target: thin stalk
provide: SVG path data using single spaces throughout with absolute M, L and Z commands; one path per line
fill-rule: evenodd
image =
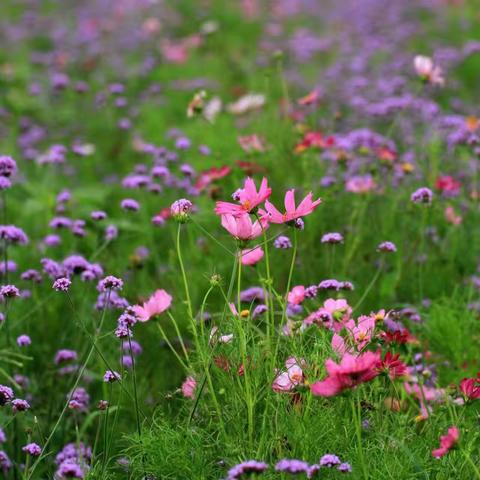
M 181 228 L 181 224 L 179 223 L 177 228 L 176 249 L 181 271 L 184 287 L 187 305 L 187 308 L 190 319 L 193 321 L 193 316 L 192 307 L 189 290 L 188 282 L 185 270 L 182 256 L 181 252 L 180 241 Z

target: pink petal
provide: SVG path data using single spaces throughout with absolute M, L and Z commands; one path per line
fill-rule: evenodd
M 284 200 L 285 209 L 287 214 L 290 214 L 295 212 L 295 206 L 294 189 L 291 189 L 286 192 Z
M 334 396 L 338 394 L 342 391 L 342 386 L 337 376 L 328 377 L 324 380 L 313 383 L 310 387 L 312 394 L 317 396 L 328 397 Z

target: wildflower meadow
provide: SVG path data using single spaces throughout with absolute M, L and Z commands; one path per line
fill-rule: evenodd
M 311 479 L 480 480 L 480 3 L 471 0 L 0 0 L 0 477 L 9 480 Z

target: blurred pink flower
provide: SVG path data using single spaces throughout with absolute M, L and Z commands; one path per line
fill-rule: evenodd
M 412 384 L 405 382 L 404 385 L 405 390 L 408 394 L 413 395 L 419 400 L 421 413 L 422 417 L 425 419 L 429 417 L 430 409 L 427 404 L 431 402 L 439 402 L 444 398 L 446 393 L 444 389 L 439 389 L 423 385 L 415 384 L 417 383 Z
M 432 451 L 432 457 L 439 458 L 447 454 L 449 450 L 453 448 L 454 445 L 458 442 L 459 438 L 459 429 L 455 426 L 453 426 L 448 429 L 447 435 L 440 436 L 440 447 Z
M 268 219 L 272 223 L 279 224 L 289 222 L 301 217 L 305 216 L 313 212 L 317 206 L 321 203 L 321 199 L 318 199 L 312 202 L 312 192 L 308 193 L 306 197 L 305 197 L 296 208 L 294 194 L 295 190 L 291 189 L 286 192 L 284 202 L 286 213 L 282 214 L 277 209 L 272 203 L 267 200 L 265 202 L 266 213 L 264 210 L 260 212 L 263 217 Z
M 194 398 L 194 394 L 196 387 L 197 383 L 194 377 L 190 376 L 188 376 L 182 384 L 181 388 L 183 396 L 187 398 Z
M 237 137 L 238 142 L 243 151 L 247 153 L 256 152 L 265 152 L 265 147 L 263 139 L 256 134 L 251 135 L 241 136 Z
M 463 219 L 462 216 L 458 215 L 457 214 L 452 206 L 447 206 L 444 213 L 445 217 L 445 218 L 450 224 L 455 225 L 459 225 L 461 224 Z
M 260 246 L 254 247 L 256 248 L 242 250 L 241 255 L 241 263 L 244 265 L 254 265 L 260 261 L 264 256 L 264 252 L 263 250 Z
M 142 306 L 136 305 L 133 307 L 134 311 L 140 322 L 145 322 L 149 320 L 153 317 L 162 313 L 170 307 L 172 300 L 172 296 L 168 294 L 165 290 L 161 289 L 155 292 Z
M 231 214 L 221 214 L 221 224 L 232 236 L 240 240 L 250 240 L 261 235 L 264 229 L 268 228 L 268 223 L 263 220 L 253 222 L 248 214 L 246 213 L 239 216 L 235 216 Z
M 414 59 L 414 67 L 417 74 L 423 81 L 430 83 L 434 85 L 444 85 L 445 81 L 442 70 L 439 66 L 434 64 L 433 60 L 429 57 L 421 55 L 417 55 Z
M 358 193 L 366 193 L 371 191 L 375 189 L 376 185 L 374 180 L 371 175 L 358 175 L 354 176 L 347 180 L 345 188 L 347 192 Z

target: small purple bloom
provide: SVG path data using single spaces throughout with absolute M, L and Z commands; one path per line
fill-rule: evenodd
M 378 251 L 388 253 L 393 253 L 397 251 L 396 245 L 393 242 L 387 241 L 380 243 L 377 248 Z
M 127 211 L 137 211 L 140 209 L 140 205 L 136 200 L 132 199 L 123 199 L 121 202 L 121 208 Z
M 326 454 L 321 457 L 319 464 L 323 466 L 331 468 L 330 467 L 338 465 L 341 463 L 339 457 L 333 454 Z
M 70 279 L 66 277 L 62 277 L 62 278 L 57 279 L 53 284 L 52 288 L 57 291 L 65 292 L 69 292 L 68 291 L 72 283 Z
M 289 238 L 286 236 L 281 235 L 277 237 L 274 241 L 274 247 L 278 249 L 287 249 L 292 248 L 292 244 Z
M 428 188 L 426 187 L 422 187 L 414 192 L 411 196 L 411 200 L 414 204 L 415 203 L 431 204 L 433 196 L 433 192 Z
M 282 459 L 276 464 L 275 469 L 278 472 L 282 472 L 294 474 L 301 473 L 309 473 L 309 464 L 303 461 L 294 459 Z
M 14 395 L 13 390 L 9 387 L 4 385 L 0 385 L 0 406 L 4 406 L 6 404 L 10 402 L 14 399 Z
M 34 457 L 38 457 L 41 453 L 42 449 L 41 448 L 38 444 L 34 443 L 30 443 L 22 447 L 22 451 Z
M 18 346 L 23 347 L 31 345 L 31 338 L 27 335 L 23 334 L 18 337 L 16 341 Z
M 228 471 L 227 480 L 237 480 L 245 474 L 254 473 L 261 473 L 268 469 L 268 464 L 261 462 L 253 460 L 249 460 L 244 462 L 243 462 L 234 466 Z
M 333 233 L 328 233 L 323 235 L 321 239 L 321 243 L 336 244 L 343 243 L 344 239 L 342 235 L 340 233 L 332 232 Z
M 109 383 L 113 383 L 113 382 L 121 380 L 121 378 L 120 374 L 116 372 L 111 370 L 107 370 L 105 373 L 103 378 L 104 382 Z
M 11 403 L 14 413 L 26 411 L 26 410 L 30 409 L 30 405 L 26 400 L 22 399 L 13 399 Z
M 97 290 L 100 292 L 104 292 L 112 290 L 121 290 L 123 287 L 123 281 L 119 278 L 110 275 L 106 277 L 101 280 L 100 281 L 97 286 Z

